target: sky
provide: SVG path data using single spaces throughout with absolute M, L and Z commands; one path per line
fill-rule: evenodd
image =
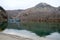
M 8 10 L 21 9 L 26 9 L 32 7 L 33 7 L 38 4 L 41 3 L 41 2 L 50 4 L 52 6 L 56 7 L 60 6 L 60 0 L 0 0 L 0 7 L 1 5 L 4 9 Z

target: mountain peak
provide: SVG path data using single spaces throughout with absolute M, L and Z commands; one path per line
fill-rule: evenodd
M 39 8 L 40 7 L 53 7 L 46 3 L 40 3 L 35 6 L 35 7 Z

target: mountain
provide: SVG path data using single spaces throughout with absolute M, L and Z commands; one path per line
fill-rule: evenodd
M 56 9 L 58 9 L 59 12 L 60 10 L 60 6 Z
M 40 3 L 35 6 L 36 7 L 38 8 L 43 7 L 41 8 L 48 7 L 53 7 L 46 3 Z
M 20 17 L 19 15 L 20 19 L 22 19 L 24 21 L 49 21 L 49 22 L 53 21 L 60 22 L 59 19 L 60 21 L 60 13 L 59 8 L 51 6 L 48 4 L 44 3 L 40 3 L 38 4 L 34 7 L 26 9 L 26 10 L 21 12 Z
M 54 7 L 46 3 L 40 3 L 35 6 L 36 7 L 29 8 L 25 10 L 19 10 L 21 9 L 17 10 L 6 10 L 8 14 L 8 16 L 9 18 L 19 16 L 19 17 L 21 20 L 22 21 L 48 21 L 46 20 L 51 21 L 52 21 L 60 20 L 60 7 Z M 60 22 L 60 21 L 59 21 L 59 22 Z
M 18 10 L 6 10 L 7 13 L 9 18 L 16 17 L 21 11 L 25 11 L 21 9 Z

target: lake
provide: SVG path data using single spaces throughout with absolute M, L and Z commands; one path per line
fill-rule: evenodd
M 4 33 L 14 35 L 21 36 L 27 38 L 31 38 L 36 39 L 41 37 L 36 34 L 32 32 L 27 30 L 23 30 L 11 29 L 6 29 L 2 32 Z M 44 38 L 46 38 L 56 40 L 60 40 L 60 33 L 56 32 L 52 33 L 49 35 L 44 36 Z

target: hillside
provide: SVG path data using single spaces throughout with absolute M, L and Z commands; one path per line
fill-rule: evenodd
M 16 17 L 21 11 L 25 11 L 21 9 L 17 10 L 19 9 L 15 10 L 6 10 L 7 13 L 9 18 Z
M 19 17 L 20 17 L 21 21 L 39 21 L 37 22 L 45 21 L 52 22 L 52 21 L 56 22 L 60 22 L 60 12 L 59 7 L 55 7 L 48 5 L 50 4 L 43 3 L 39 3 L 41 4 L 38 4 L 34 7 L 27 9 L 24 11 L 22 11 Z

